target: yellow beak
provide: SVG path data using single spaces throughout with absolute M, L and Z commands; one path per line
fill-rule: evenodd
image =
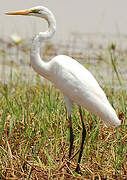
M 29 15 L 29 14 L 31 11 L 31 9 L 27 9 L 25 10 L 15 11 L 4 13 L 7 15 Z

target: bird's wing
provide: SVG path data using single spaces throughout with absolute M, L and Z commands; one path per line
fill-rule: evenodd
M 82 65 L 75 60 L 67 56 L 57 56 L 59 60 L 59 68 L 57 69 L 60 73 L 59 77 L 63 75 L 66 79 L 68 81 L 74 81 L 75 85 L 76 86 L 80 86 L 78 87 L 83 89 L 82 90 L 89 92 L 95 95 L 102 100 L 108 103 L 107 98 L 104 92 L 92 74 Z
M 51 68 L 51 72 L 52 76 L 51 75 L 51 80 L 55 85 L 58 88 L 62 91 L 64 95 L 69 97 L 70 100 L 86 108 L 88 111 L 93 113 L 97 115 L 104 121 L 107 126 L 113 125 L 117 125 L 116 126 L 120 124 L 120 122 L 115 112 L 115 111 L 110 104 L 104 92 L 101 88 L 96 80 L 90 72 L 83 66 L 76 61 L 69 57 L 65 56 L 57 56 L 57 58 L 53 59 Z

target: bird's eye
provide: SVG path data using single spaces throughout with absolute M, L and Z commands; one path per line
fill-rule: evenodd
M 35 9 L 32 9 L 30 13 L 39 14 L 39 10 Z

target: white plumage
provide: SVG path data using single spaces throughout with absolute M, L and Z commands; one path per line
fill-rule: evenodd
M 49 71 L 51 75 L 52 76 L 48 79 L 53 82 L 57 88 L 61 90 L 65 96 L 66 96 L 72 101 L 78 104 L 79 105 L 84 107 L 89 111 L 99 116 L 104 122 L 107 126 L 116 126 L 120 125 L 120 122 L 114 110 L 110 104 L 104 92 L 98 83 L 90 72 L 83 66 L 73 59 L 67 56 L 63 55 L 59 55 L 52 59 L 49 63 Z
M 9 15 L 28 15 L 40 17 L 46 19 L 48 23 L 49 29 L 45 32 L 40 32 L 34 39 L 32 44 L 30 56 L 31 56 L 31 64 L 34 70 L 42 76 L 46 78 L 55 84 L 56 88 L 60 89 L 63 93 L 65 97 L 65 100 L 69 117 L 70 135 L 70 140 L 69 159 L 71 158 L 73 146 L 74 138 L 72 125 L 71 116 L 72 102 L 75 102 L 79 106 L 79 110 L 83 129 L 82 135 L 82 139 L 79 154 L 78 163 L 75 170 L 77 172 L 79 172 L 79 166 L 81 158 L 83 151 L 83 146 L 86 135 L 86 132 L 81 111 L 81 106 L 85 107 L 88 111 L 93 113 L 97 115 L 102 119 L 106 126 L 120 126 L 120 121 L 117 116 L 115 111 L 109 102 L 104 92 L 101 88 L 98 83 L 90 72 L 86 68 L 76 61 L 68 56 L 62 55 L 57 56 L 48 62 L 44 62 L 40 57 L 40 42 L 48 39 L 52 37 L 56 30 L 56 23 L 55 18 L 51 11 L 44 7 L 39 6 L 27 10 L 11 12 L 7 13 Z M 69 168 L 69 163 L 68 166 Z

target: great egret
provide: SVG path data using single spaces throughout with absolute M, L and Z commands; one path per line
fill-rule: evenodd
M 71 117 L 72 103 L 75 102 L 79 107 L 79 111 L 81 119 L 82 127 L 83 127 L 81 144 L 79 152 L 78 164 L 77 165 L 75 171 L 79 173 L 79 166 L 81 158 L 83 151 L 83 146 L 86 134 L 86 130 L 84 124 L 81 110 L 81 106 L 85 107 L 88 111 L 97 115 L 103 120 L 106 126 L 120 126 L 120 121 L 117 116 L 115 111 L 109 102 L 104 92 L 101 88 L 98 83 L 90 72 L 83 66 L 75 60 L 70 57 L 63 55 L 58 55 L 48 62 L 44 62 L 40 57 L 40 42 L 48 39 L 52 37 L 56 30 L 56 22 L 55 18 L 53 14 L 50 10 L 45 7 L 41 6 L 37 6 L 29 9 L 19 11 L 15 11 L 6 13 L 8 15 L 15 15 L 36 16 L 45 19 L 48 23 L 48 30 L 45 32 L 40 32 L 34 39 L 32 44 L 30 56 L 31 58 L 31 64 L 34 70 L 42 76 L 54 83 L 56 87 L 62 91 L 65 97 L 66 106 L 68 114 L 70 127 L 70 140 L 69 159 L 71 158 L 74 138 L 73 133 Z

